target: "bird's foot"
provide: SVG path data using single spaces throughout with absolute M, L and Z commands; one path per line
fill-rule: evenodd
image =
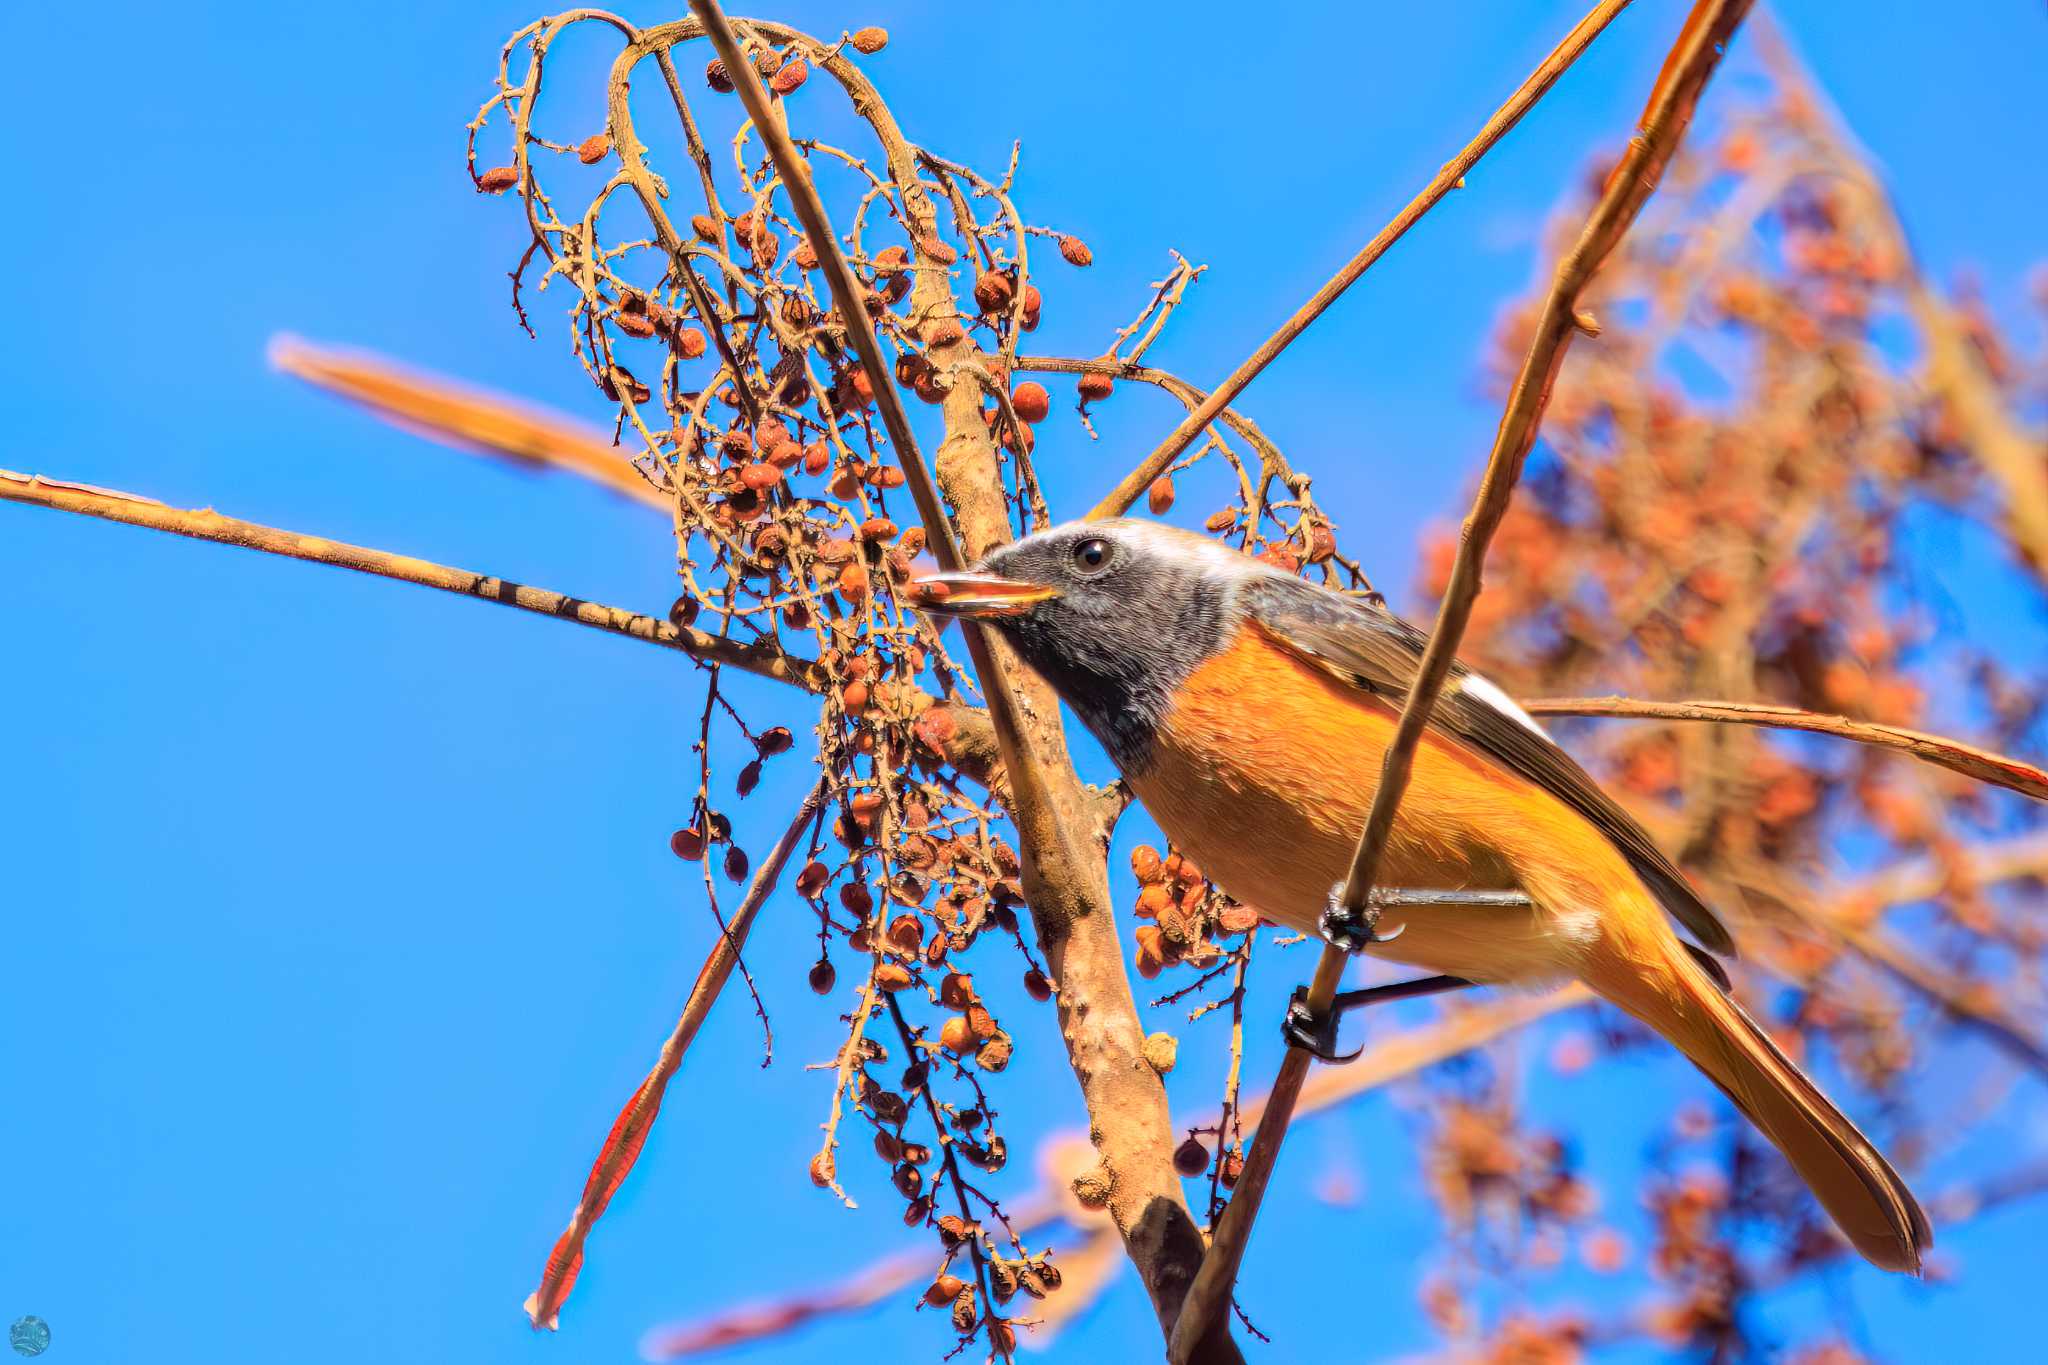
M 1319 1060 L 1333 1064 L 1343 1064 L 1355 1060 L 1363 1049 L 1341 1054 L 1337 1050 L 1337 1030 L 1342 1011 L 1334 1007 L 1318 1017 L 1308 1005 L 1308 987 L 1302 986 L 1293 991 L 1283 1022 L 1282 1035 L 1289 1046 L 1303 1049 Z
M 1344 904 L 1344 886 L 1340 884 L 1332 887 L 1329 900 L 1319 919 L 1319 931 L 1326 942 L 1349 954 L 1359 954 L 1374 945 L 1388 943 L 1399 937 L 1406 928 L 1405 924 L 1397 925 L 1389 933 L 1381 934 L 1378 929 L 1381 912 L 1377 906 L 1370 905 L 1354 910 Z

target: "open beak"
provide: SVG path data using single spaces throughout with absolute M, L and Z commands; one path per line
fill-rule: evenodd
M 914 581 L 910 586 L 914 594 L 910 605 L 924 613 L 973 619 L 992 619 L 1020 615 L 1035 605 L 1058 596 L 1057 590 L 1049 586 L 1007 579 L 992 574 L 964 572 L 933 575 Z

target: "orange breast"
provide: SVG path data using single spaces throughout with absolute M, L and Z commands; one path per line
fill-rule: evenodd
M 1157 740 L 1153 764 L 1131 784 L 1169 838 L 1231 895 L 1279 922 L 1308 931 L 1348 867 L 1368 813 L 1398 713 L 1280 645 L 1260 627 L 1251 625 L 1187 679 Z M 1634 880 L 1617 853 L 1577 812 L 1533 784 L 1449 739 L 1431 736 L 1421 746 L 1380 872 L 1380 884 L 1413 888 L 1524 889 L 1546 904 L 1541 912 L 1421 911 L 1383 956 L 1496 981 L 1551 974 L 1564 947 L 1550 942 L 1561 930 L 1582 929 L 1586 912 L 1598 909 L 1613 876 Z

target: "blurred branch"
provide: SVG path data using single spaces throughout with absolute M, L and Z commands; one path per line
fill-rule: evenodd
M 1715 722 L 1807 731 L 1903 752 L 1922 761 L 2048 802 L 2048 773 L 2030 764 L 1954 740 L 1920 731 L 1771 704 L 1695 700 L 1659 702 L 1614 696 L 1537 699 L 1522 704 L 1533 715 L 1606 717 Z
M 572 1219 L 550 1253 L 540 1285 L 523 1306 L 534 1328 L 558 1329 L 560 1312 L 580 1271 L 586 1237 L 634 1165 L 662 1105 L 666 1087 L 679 1068 L 699 1028 L 732 975 L 759 911 L 777 884 L 788 861 L 827 794 L 827 783 L 821 779 L 801 802 L 793 819 L 764 861 L 720 937 L 714 943 L 689 994 L 675 1028 L 662 1047 L 654 1067 L 619 1114 L 594 1163 Z
M 816 692 L 824 683 L 815 664 L 763 648 L 555 592 L 392 553 L 279 529 L 218 514 L 209 508 L 181 509 L 134 494 L 0 469 L 0 500 L 72 513 L 361 572 L 509 606 L 660 645 L 708 663 L 726 664 L 747 672 Z
M 1601 0 L 1491 117 L 1472 141 L 1441 168 L 1427 186 L 1203 401 L 1145 459 L 1096 505 L 1089 515 L 1094 518 L 1121 515 L 1274 359 L 1392 247 L 1414 224 L 1462 182 L 1466 173 L 1520 121 L 1614 18 L 1626 7 L 1630 0 Z
M 1463 637 L 1482 584 L 1485 551 L 1508 508 L 1572 336 L 1582 325 L 1577 300 L 1651 195 L 1684 135 L 1700 94 L 1752 0 L 1697 0 L 1649 98 L 1639 132 L 1609 176 L 1576 242 L 1560 263 L 1509 398 L 1472 512 L 1467 518 L 1436 622 L 1383 761 L 1381 775 L 1340 902 L 1352 914 L 1365 913 L 1414 756 Z M 1236 1193 L 1222 1218 L 1173 1337 L 1176 1348 L 1192 1341 L 1226 1314 L 1239 1266 L 1310 1058 L 1306 1049 L 1293 1048 L 1283 1061 L 1268 1115 L 1261 1123 Z M 1325 946 L 1309 989 L 1308 1007 L 1319 1015 L 1329 1009 L 1347 959 L 1340 947 Z M 1219 408 L 1234 393 L 1227 382 L 1210 401 Z M 1580 26 L 1597 31 L 1598 11 Z M 1175 1362 L 1189 1359 L 1177 1348 Z
M 581 476 L 667 517 L 673 510 L 673 497 L 646 481 L 620 448 L 597 432 L 560 415 L 527 409 L 508 396 L 471 390 L 433 374 L 404 368 L 368 354 L 318 347 L 292 336 L 274 337 L 268 354 L 274 366 L 316 387 L 359 404 L 385 420 L 430 439 L 488 455 L 507 458 L 529 469 L 555 468 Z

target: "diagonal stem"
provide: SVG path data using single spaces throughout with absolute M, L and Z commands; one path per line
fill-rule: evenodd
M 1627 6 L 1630 0 L 1601 0 L 1492 116 L 1471 142 L 1441 168 L 1428 185 L 1175 428 L 1146 458 L 1089 512 L 1090 519 L 1121 515 L 1284 349 L 1291 344 L 1432 208 L 1461 184 L 1466 173 L 1520 121 L 1614 18 Z
M 1505 514 L 1578 320 L 1578 298 L 1653 191 L 1684 133 L 1705 83 L 1752 0 L 1697 0 L 1651 94 L 1640 130 L 1610 175 L 1575 245 L 1560 264 L 1508 401 L 1432 634 L 1383 762 L 1379 785 L 1340 899 L 1345 910 L 1365 911 L 1416 753 L 1481 589 L 1484 555 Z M 1285 1057 L 1235 1196 L 1223 1217 L 1174 1333 L 1171 1360 L 1185 1361 L 1183 1350 L 1226 1312 L 1232 1287 L 1310 1058 L 1297 1047 Z M 1328 1010 L 1342 974 L 1346 956 L 1333 946 L 1324 948 L 1311 984 L 1308 1005 L 1317 1014 Z M 1232 397 L 1227 383 L 1211 398 Z

